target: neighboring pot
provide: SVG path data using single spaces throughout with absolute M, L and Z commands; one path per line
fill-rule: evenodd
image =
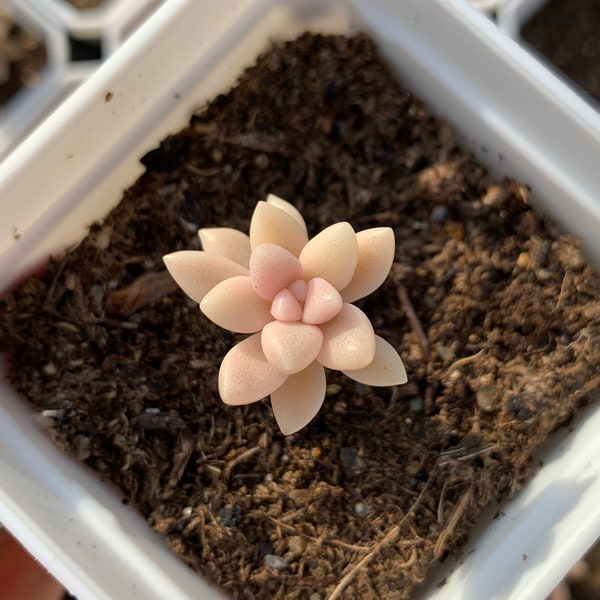
M 134 30 L 140 25 L 163 0 L 105 0 L 99 8 L 85 10 L 78 10 L 66 0 L 6 0 L 7 7 L 16 23 L 42 40 L 46 50 L 46 61 L 34 85 L 21 88 L 0 114 L 0 159 L 9 153 L 22 140 L 79 85 L 93 73 L 104 59 L 111 55 Z

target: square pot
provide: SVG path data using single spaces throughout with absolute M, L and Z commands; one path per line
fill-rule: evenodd
M 563 87 L 521 48 L 463 0 L 224 0 L 209 7 L 194 0 L 172 0 L 161 7 L 96 73 L 0 165 L 0 282 L 4 289 L 44 262 L 49 253 L 59 251 L 82 238 L 91 222 L 101 218 L 120 200 L 121 192 L 141 174 L 140 156 L 186 124 L 191 112 L 234 84 L 235 79 L 273 39 L 291 39 L 307 29 L 332 34 L 363 30 L 373 38 L 402 83 L 457 127 L 465 142 L 496 175 L 511 175 L 529 184 L 538 209 L 552 214 L 567 229 L 583 239 L 586 252 L 596 266 L 600 265 L 600 207 L 596 195 L 600 182 L 597 158 L 600 153 L 600 115 Z M 0 394 L 0 519 L 78 598 L 212 598 L 210 589 L 176 560 L 145 523 L 89 472 L 58 451 L 37 428 L 16 393 L 4 382 Z M 484 517 L 461 566 L 435 574 L 427 598 L 543 598 L 600 533 L 599 493 L 600 443 L 595 434 L 600 426 L 600 411 L 591 409 L 568 436 L 560 435 L 542 456 L 545 464 L 514 502 Z M 433 586 L 443 577 L 447 583 L 441 588 Z

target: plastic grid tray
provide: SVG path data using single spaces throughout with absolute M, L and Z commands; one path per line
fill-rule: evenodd
M 22 27 L 42 39 L 46 49 L 46 62 L 39 75 L 39 81 L 31 87 L 24 87 L 11 98 L 0 114 L 0 160 L 25 137 L 84 80 L 95 71 L 102 61 L 114 53 L 122 43 L 164 0 L 106 0 L 97 8 L 79 9 L 65 0 L 5 0 L 14 21 Z

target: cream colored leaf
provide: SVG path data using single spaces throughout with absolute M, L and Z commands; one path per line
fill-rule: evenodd
M 326 390 L 326 378 L 324 369 L 319 363 L 313 362 L 306 369 L 289 377 L 286 382 L 271 394 L 271 402 L 275 418 L 282 432 L 286 435 L 293 434 L 307 425 L 318 413 L 324 401 Z
M 186 294 L 199 304 L 206 294 L 216 285 L 227 278 L 242 275 L 250 275 L 248 270 L 230 259 L 200 251 L 184 250 L 165 255 L 163 259 L 169 273 Z
M 232 228 L 220 227 L 215 228 L 205 228 L 198 230 L 198 235 L 204 251 L 211 254 L 216 254 L 230 259 L 248 269 L 251 250 L 249 236 L 241 231 Z
M 376 350 L 374 360 L 367 366 L 358 370 L 343 370 L 344 374 L 353 379 L 366 385 L 375 386 L 391 386 L 403 384 L 407 382 L 407 375 L 403 362 L 394 347 L 385 340 L 379 336 L 375 335 L 376 345 Z
M 266 358 L 276 369 L 288 374 L 292 374 L 300 372 L 316 359 L 323 342 L 323 335 L 318 326 L 295 322 L 287 322 L 273 321 L 264 327 L 261 336 L 262 348 Z
M 305 232 L 307 232 L 307 228 L 304 220 L 301 214 L 295 206 L 279 197 L 273 194 L 267 194 L 266 202 L 275 206 L 283 210 L 292 216 L 302 227 Z
M 344 304 L 339 314 L 332 320 L 320 326 L 323 333 L 323 345 L 317 359 L 325 367 L 338 370 L 356 370 L 364 368 L 371 363 L 375 355 L 375 336 L 372 325 L 367 317 L 360 309 L 350 304 Z
M 305 228 L 288 212 L 270 203 L 259 201 L 253 214 L 250 226 L 250 240 L 253 251 L 258 245 L 267 243 L 277 245 L 287 250 L 295 256 L 298 257 L 302 248 L 306 245 L 308 238 Z
M 330 226 L 309 241 L 300 254 L 299 259 L 303 267 L 305 281 L 316 277 L 323 278 L 338 290 L 342 289 L 350 283 L 357 265 L 358 257 L 358 245 L 355 232 L 349 223 L 341 222 Z
M 205 296 L 200 304 L 200 309 L 209 319 L 221 327 L 239 333 L 253 333 L 259 331 L 268 323 L 273 320 L 270 310 L 270 303 L 259 297 L 256 293 L 250 276 L 235 276 L 227 279 L 219 283 Z
M 395 242 L 393 230 L 388 227 L 379 227 L 361 231 L 356 234 L 358 245 L 358 261 L 352 279 L 348 285 L 340 291 L 344 302 L 350 303 L 368 295 L 378 288 L 386 279 L 393 263 L 395 251 Z
M 219 393 L 224 403 L 232 405 L 240 405 L 252 403 L 271 394 L 287 380 L 288 375 L 276 370 L 266 359 L 262 350 L 260 333 L 256 333 L 233 347 L 226 355 L 223 360 L 219 371 L 218 384 Z

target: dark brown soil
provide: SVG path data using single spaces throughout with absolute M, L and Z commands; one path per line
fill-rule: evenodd
M 483 507 L 515 494 L 530 473 L 530 453 L 551 431 L 568 420 L 600 386 L 600 280 L 583 261 L 577 241 L 529 209 L 526 186 L 510 181 L 495 182 L 457 143 L 453 131 L 396 82 L 363 35 L 349 39 L 308 35 L 264 54 L 233 88 L 195 116 L 188 127 L 142 158 L 148 171 L 127 191 L 121 204 L 74 250 L 50 263 L 44 276 L 30 279 L 5 299 L 0 326 L 0 347 L 12 355 L 11 381 L 48 420 L 48 430 L 58 444 L 116 486 L 188 565 L 217 582 L 235 598 L 364 598 L 405 599 L 435 561 L 460 548 Z M 306 429 L 286 439 L 279 432 L 266 401 L 240 408 L 225 407 L 216 393 L 217 365 L 238 337 L 213 326 L 181 292 L 165 292 L 173 286 L 161 275 L 163 253 L 197 247 L 196 228 L 229 225 L 246 231 L 254 205 L 270 191 L 289 200 L 303 212 L 312 235 L 333 222 L 347 220 L 358 230 L 384 224 L 395 228 L 397 243 L 396 261 L 389 280 L 360 306 L 372 317 L 376 331 L 398 348 L 406 363 L 410 383 L 396 388 L 369 388 L 330 372 L 327 398 L 321 413 Z
M 600 2 L 596 0 L 550 0 L 523 27 L 522 34 L 524 39 L 594 99 L 596 103 L 600 102 Z
M 46 61 L 46 51 L 43 42 L 30 33 L 24 30 L 18 25 L 10 22 L 10 18 L 7 13 L 0 11 L 0 29 L 6 27 L 6 36 L 0 36 L 0 108 L 19 90 L 25 86 L 34 85 L 39 72 L 43 67 Z
M 104 0 L 65 0 L 69 3 L 72 4 L 75 8 L 83 10 L 100 7 L 103 4 Z

